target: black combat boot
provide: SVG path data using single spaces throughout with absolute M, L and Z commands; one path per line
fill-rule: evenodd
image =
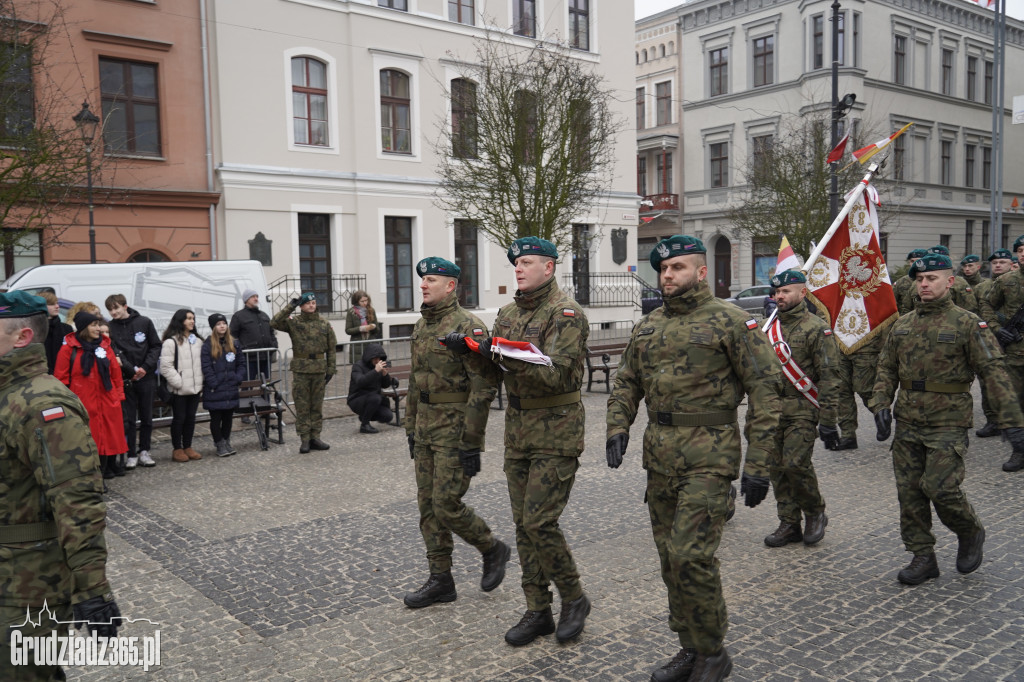
M 310 440 L 306 439 L 301 440 L 299 452 L 303 454 L 310 452 Z
M 804 544 L 810 546 L 816 544 L 823 538 L 826 527 L 828 523 L 828 518 L 823 510 L 820 513 L 812 515 L 805 515 L 805 521 L 803 535 L 803 540 Z
M 997 425 L 991 422 L 987 422 L 981 429 L 976 430 L 976 436 L 980 438 L 986 438 L 1000 435 L 1002 431 Z
M 330 449 L 330 446 L 322 441 L 318 437 L 314 437 L 310 439 L 309 444 L 311 449 L 316 450 L 322 451 Z
M 500 585 L 504 578 L 506 570 L 506 565 L 510 558 L 511 552 L 510 547 L 496 538 L 491 548 L 483 554 L 483 572 L 481 580 L 481 589 L 486 592 L 492 591 Z
M 983 546 L 985 538 L 985 531 L 983 528 L 970 535 L 958 536 L 958 549 L 956 563 L 957 571 L 964 574 L 970 573 L 976 570 L 982 562 L 983 556 Z
M 907 567 L 901 570 L 898 574 L 898 578 L 899 582 L 909 585 L 918 585 L 929 579 L 939 577 L 940 573 L 934 552 L 923 556 L 915 556 Z
M 379 430 L 374 427 L 368 422 L 361 423 L 359 431 L 360 433 L 373 434 L 379 433 Z
M 456 600 L 457 594 L 453 579 L 450 570 L 441 573 L 431 574 L 420 590 L 406 594 L 404 598 L 405 605 L 410 608 L 422 608 L 438 602 L 451 602 Z
M 689 682 L 718 682 L 728 677 L 732 669 L 732 662 L 727 650 L 723 647 L 720 651 L 714 654 L 697 654 L 692 672 L 689 678 Z
M 782 547 L 789 543 L 802 542 L 803 536 L 799 523 L 793 524 L 782 521 L 777 529 L 772 533 L 764 538 L 765 544 L 770 547 Z
M 512 646 L 523 646 L 532 642 L 536 637 L 551 634 L 556 630 L 550 606 L 541 611 L 526 610 L 519 623 L 507 631 L 505 635 L 505 641 Z
M 1010 459 L 1002 465 L 1002 470 L 1006 472 L 1015 472 L 1024 468 L 1024 452 L 1018 452 L 1014 451 L 1011 455 Z
M 677 654 L 674 658 L 665 665 L 654 671 L 651 676 L 651 682 L 685 682 L 689 680 L 694 666 L 694 662 L 697 654 L 695 649 L 683 648 Z
M 109 480 L 115 478 L 114 465 L 115 456 L 100 456 L 100 468 L 103 479 Z
M 845 436 L 840 438 L 834 450 L 838 451 L 847 450 L 858 449 L 858 443 L 855 435 L 853 436 Z
M 570 601 L 563 600 L 556 635 L 557 642 L 563 643 L 574 639 L 580 635 L 584 628 L 585 620 L 591 610 L 591 603 L 588 597 L 584 594 L 577 599 Z

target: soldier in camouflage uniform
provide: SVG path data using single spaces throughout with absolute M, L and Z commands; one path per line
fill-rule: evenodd
M 1002 352 L 984 320 L 954 305 L 948 292 L 953 284 L 952 263 L 946 255 L 930 254 L 912 266 L 920 300 L 915 310 L 895 322 L 881 352 L 871 408 L 875 416 L 878 440 L 883 441 L 890 436 L 893 414 L 889 407 L 899 387 L 895 408 L 896 432 L 891 449 L 900 507 L 901 535 L 906 548 L 915 558 L 898 574 L 898 581 L 915 586 L 940 574 L 934 551 L 935 538 L 931 531 L 931 505 L 935 508 L 941 522 L 958 536 L 957 571 L 970 574 L 982 563 L 985 530 L 961 488 L 965 473 L 964 460 L 968 446 L 967 430 L 972 426 L 973 404 L 970 387 L 976 373 L 987 386 L 993 405 L 999 410 L 999 421 L 1016 449 L 1024 444 L 1024 419 L 1001 361 Z
M 951 299 L 955 305 L 976 314 L 980 314 L 979 301 L 969 283 L 962 277 L 954 275 L 954 284 L 950 290 Z M 901 315 L 912 311 L 920 301 L 915 287 L 911 287 L 903 293 L 903 301 L 897 300 L 897 305 Z M 941 244 L 926 249 L 927 254 L 943 255 L 949 257 L 949 249 Z
M 417 266 L 423 300 L 421 315 L 413 330 L 411 346 L 411 367 L 405 425 L 411 456 L 415 461 L 421 533 L 427 549 L 430 577 L 420 589 L 405 596 L 404 603 L 412 609 L 455 600 L 457 595 L 451 571 L 454 532 L 482 553 L 484 565 L 480 588 L 487 593 L 501 584 L 510 555 L 510 547 L 494 537 L 487 523 L 462 502 L 472 478 L 481 468 L 480 458 L 489 411 L 500 379 L 500 368 L 477 354 L 456 355 L 447 351 L 441 340 L 449 333 L 458 333 L 479 340 L 486 336 L 484 324 L 475 316 L 461 308 L 456 291 L 461 269 L 443 258 L 431 257 L 422 260 Z
M 98 454 L 88 427 L 88 414 L 76 396 L 48 373 L 43 343 L 48 328 L 46 300 L 17 290 L 0 295 L 0 491 L 0 587 L 0 616 L 5 633 L 0 652 L 0 678 L 6 681 L 66 679 L 59 666 L 12 665 L 10 642 L 15 628 L 24 636 L 68 635 L 68 625 L 52 623 L 43 610 L 44 602 L 56 621 L 82 620 L 100 637 L 115 636 L 121 615 L 105 575 L 107 552 L 104 538 L 105 514 Z M 41 625 L 25 624 L 27 615 L 38 622 L 43 615 Z
M 961 269 L 963 278 L 971 285 L 979 304 L 979 315 L 981 315 L 982 302 L 991 281 L 982 277 L 980 273 L 980 257 L 975 254 L 970 254 L 961 259 Z M 984 382 L 979 382 L 981 391 L 981 399 L 982 409 L 986 419 L 985 426 L 975 431 L 976 435 L 982 438 L 995 436 L 1000 434 L 1001 430 L 995 422 L 995 413 L 989 402 L 986 388 Z M 993 257 L 989 256 L 990 263 L 994 263 Z M 1009 261 L 1007 261 L 1006 270 L 1009 270 Z
M 806 309 L 806 276 L 798 270 L 787 270 L 772 277 L 771 284 L 775 287 L 779 310 L 778 318 L 782 333 L 782 351 L 791 358 L 796 367 L 790 366 L 790 375 L 799 382 L 795 385 L 788 376 L 783 383 L 782 411 L 770 465 L 770 477 L 777 504 L 780 526 L 763 541 L 770 547 L 780 547 L 794 541 L 813 546 L 822 539 L 828 520 L 812 461 L 814 443 L 819 433 L 826 447 L 835 446 L 839 437 L 835 419 L 839 379 L 839 349 L 829 325 Z M 816 385 L 818 406 L 814 405 L 798 386 L 805 387 L 800 372 Z M 806 524 L 801 531 L 802 516 L 806 518 Z
M 893 291 L 897 304 L 899 313 L 902 315 L 911 312 L 903 307 L 909 299 L 908 292 L 912 295 L 914 292 L 915 284 L 908 274 L 910 266 L 918 259 L 928 254 L 927 249 L 915 249 L 908 253 L 906 264 L 894 273 L 891 278 Z
M 1017 312 L 1024 306 L 1024 272 L 1013 269 L 991 281 L 982 304 L 982 316 L 987 322 L 1002 346 L 1005 354 L 1005 363 L 1014 393 L 1014 402 L 1019 406 L 1024 406 L 1024 343 L 1021 330 L 1009 327 L 1009 323 Z M 1010 459 L 1002 465 L 1003 471 L 1014 472 L 1024 468 L 1024 448 L 1018 448 L 1015 444 Z M 999 406 L 995 395 L 989 394 L 989 407 L 998 411 Z M 1013 245 L 1024 254 L 1024 237 L 1019 237 Z
M 748 507 L 759 505 L 769 491 L 768 460 L 773 447 L 780 411 L 781 371 L 779 362 L 756 322 L 740 309 L 714 297 L 707 283 L 706 249 L 700 239 L 679 235 L 660 242 L 650 254 L 651 265 L 659 272 L 664 304 L 635 324 L 608 401 L 606 458 L 611 468 L 620 466 L 642 399 L 646 404 L 648 420 L 643 440 L 643 466 L 647 472 L 646 498 L 663 578 L 669 592 L 670 628 L 677 633 L 682 649 L 669 663 L 653 672 L 655 682 L 724 679 L 733 665 L 723 643 L 728 624 L 716 553 L 728 515 L 730 483 L 739 476 L 741 446 L 737 410 L 745 395 L 749 396 L 745 430 L 749 444 L 740 490 Z
M 968 254 L 962 258 L 960 263 L 961 275 L 971 287 L 977 298 L 979 294 L 979 286 L 983 280 L 980 273 L 980 257 L 976 254 Z
M 836 408 L 839 426 L 842 436 L 833 446 L 826 449 L 837 450 L 858 449 L 856 431 L 858 427 L 858 411 L 855 394 L 859 396 L 866 406 L 869 402 L 876 375 L 877 361 L 884 339 L 884 334 L 875 334 L 872 338 L 853 350 L 840 349 L 839 363 L 839 382 L 837 388 L 837 401 Z
M 270 324 L 274 329 L 288 333 L 291 338 L 293 353 L 291 363 L 293 382 L 292 394 L 295 401 L 296 430 L 300 439 L 300 453 L 307 453 L 311 450 L 326 450 L 330 447 L 319 438 L 322 428 L 322 411 L 326 383 L 333 379 L 337 371 L 336 362 L 336 336 L 332 326 L 317 313 L 317 301 L 314 293 L 306 292 L 301 297 L 294 299 L 274 316 Z M 291 315 L 297 306 L 301 313 L 292 319 Z

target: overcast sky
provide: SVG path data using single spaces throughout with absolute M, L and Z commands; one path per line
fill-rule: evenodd
M 635 4 L 635 18 L 639 19 L 679 5 L 684 3 L 680 0 L 634 0 Z M 1006 0 L 1007 12 L 1008 16 L 1020 19 L 1024 19 L 1024 0 Z M 961 0 L 964 2 L 969 2 L 969 0 Z

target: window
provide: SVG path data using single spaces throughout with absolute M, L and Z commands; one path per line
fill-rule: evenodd
M 710 51 L 709 56 L 710 96 L 716 96 L 728 93 L 728 46 Z
M 16 240 L 6 234 L 2 241 L 5 245 L 0 248 L 4 263 L 4 276 L 8 277 L 21 270 L 43 264 L 40 240 L 40 232 L 35 230 L 23 232 Z M 17 234 L 20 230 L 14 229 L 4 229 L 3 232 Z
M 774 79 L 774 64 L 773 60 L 774 54 L 774 36 L 767 36 L 753 40 L 753 53 L 754 87 L 764 86 L 773 83 Z
M 142 262 L 170 262 L 170 258 L 162 252 L 151 249 L 143 249 L 134 253 L 127 258 L 125 262 L 137 263 Z
M 517 113 L 515 125 L 516 152 L 520 163 L 527 164 L 532 164 L 536 157 L 535 152 L 538 142 L 536 134 L 538 113 L 537 109 L 536 94 L 525 90 L 519 90 L 515 96 L 515 105 Z
M 318 309 L 322 312 L 331 312 L 333 299 L 331 285 L 330 248 L 330 216 L 326 214 L 298 213 L 298 224 L 300 280 L 301 291 L 312 291 L 316 296 Z
M 775 269 L 778 259 L 778 246 L 765 240 L 754 238 L 751 243 L 752 249 L 753 273 L 752 285 L 768 285 L 771 276 Z M 760 292 L 750 292 L 756 296 Z
M 536 0 L 513 0 L 513 14 L 514 34 L 529 37 L 536 37 Z M 646 62 L 646 54 L 644 60 Z
M 898 181 L 904 179 L 905 171 L 906 151 L 905 136 L 899 136 L 893 142 L 893 178 Z
M 471 81 L 466 79 L 453 79 L 451 83 L 452 129 L 452 155 L 457 158 L 478 158 L 477 135 L 477 116 L 476 109 L 477 85 Z
M 161 152 L 160 141 L 157 65 L 152 64 L 100 58 L 99 62 L 100 70 L 100 87 L 102 99 L 103 138 L 106 153 L 124 153 L 159 156 Z
M 659 45 L 659 54 L 662 59 L 666 56 L 666 49 L 664 44 Z
M 646 196 L 647 180 L 647 159 L 643 156 L 637 156 L 637 194 L 641 196 L 641 197 Z
M 660 126 L 672 123 L 672 97 L 671 82 L 656 83 L 656 125 Z
M 861 14 L 858 12 L 853 12 L 853 33 L 852 56 L 852 65 L 857 68 L 860 64 L 860 42 Z
M 992 148 L 989 146 L 982 146 L 982 188 L 987 189 L 991 189 L 991 176 L 992 154 Z
M 982 223 L 982 257 L 987 258 L 990 254 L 990 236 L 989 221 L 985 220 Z
M 658 179 L 658 194 L 672 194 L 673 180 L 672 176 L 673 164 L 672 153 L 667 151 L 656 155 Z
M 411 241 L 412 219 L 407 217 L 393 217 L 385 216 L 385 268 L 387 293 L 386 298 L 388 311 L 413 310 L 412 260 L 412 245 Z
M 973 251 L 974 220 L 965 220 L 965 252 L 969 254 Z
M 710 160 L 710 184 L 712 188 L 725 187 L 728 182 L 727 168 L 728 164 L 728 143 L 714 143 L 709 146 Z
M 404 11 L 408 11 L 407 0 L 378 0 L 378 6 L 388 8 Z
M 941 78 L 941 92 L 945 95 L 953 95 L 953 80 L 954 52 L 950 49 L 942 49 Z
M 967 187 L 974 187 L 976 174 L 975 167 L 976 145 L 966 145 L 965 148 L 964 185 Z
M 769 158 L 773 142 L 773 135 L 764 135 L 751 138 L 752 158 L 752 168 L 755 178 L 761 175 L 762 172 L 769 171 Z
M 817 15 L 812 18 L 812 69 L 819 69 L 824 67 L 824 32 L 823 27 L 824 23 L 824 19 L 823 15 Z
M 296 144 L 327 146 L 329 142 L 328 138 L 327 107 L 327 69 L 324 63 L 308 57 L 296 57 L 291 60 L 292 71 L 293 113 L 294 139 Z
M 838 28 L 836 36 L 836 40 L 838 48 L 838 64 L 842 67 L 845 63 L 845 13 L 840 13 L 838 16 Z
M 474 0 L 448 0 L 448 6 L 449 20 L 463 24 L 474 25 Z
M 953 184 L 952 175 L 952 154 L 953 142 L 949 140 L 941 140 L 940 144 L 941 148 L 940 161 L 940 182 L 944 185 L 949 185 Z
M 589 102 L 579 99 L 570 102 L 569 113 L 571 140 L 571 148 L 570 152 L 573 169 L 581 172 L 590 170 L 592 166 L 591 149 L 591 110 Z
M 479 308 L 478 248 L 477 231 L 476 225 L 473 221 L 465 220 L 454 220 L 454 229 L 455 264 L 462 270 L 456 289 L 460 305 L 467 308 Z
M 645 122 L 646 116 L 646 99 L 645 88 L 641 87 L 636 89 L 636 126 L 637 130 L 643 130 L 646 126 Z
M 1009 234 L 1005 223 L 1000 231 L 1000 248 L 1009 250 Z
M 951 243 L 951 235 L 947 234 L 940 234 L 940 239 L 939 241 L 940 245 L 945 247 L 949 250 Z
M 976 99 L 977 81 L 977 57 L 973 56 L 967 56 L 967 63 L 966 98 L 972 101 Z
M 34 122 L 34 109 L 31 52 L 31 47 L 13 43 L 0 43 L 0 62 L 3 66 L 0 70 L 0 107 L 3 111 L 0 121 L 0 141 L 11 142 L 23 137 L 32 130 Z
M 984 65 L 984 81 L 983 102 L 986 104 L 992 104 L 993 84 L 993 70 L 994 66 L 992 61 L 985 60 Z
M 570 43 L 573 48 L 584 50 L 589 50 L 589 0 L 569 0 L 569 23 Z M 662 46 L 662 56 L 664 56 L 664 46 Z
M 895 40 L 893 70 L 893 82 L 899 84 L 905 84 L 906 80 L 906 60 L 907 38 L 904 36 L 896 35 Z
M 381 112 L 381 136 L 382 148 L 386 152 L 411 154 L 410 76 L 395 70 L 385 69 L 380 71 Z
M 888 243 L 889 237 L 888 233 L 884 232 L 879 232 L 879 246 L 880 250 L 883 261 L 888 262 Z

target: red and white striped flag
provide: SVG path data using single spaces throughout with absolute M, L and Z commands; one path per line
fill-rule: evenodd
M 799 259 L 792 248 L 785 235 L 782 235 L 776 266 L 775 273 L 779 273 L 789 269 L 799 269 L 801 263 Z
M 862 164 L 866 163 L 870 158 L 887 147 L 891 142 L 901 135 L 915 123 L 911 122 L 902 127 L 901 129 L 890 136 L 852 152 L 853 156 Z
M 847 132 L 831 151 L 827 157 L 826 163 L 830 164 L 841 160 L 845 152 L 846 146 L 849 140 L 850 132 L 849 129 Z

